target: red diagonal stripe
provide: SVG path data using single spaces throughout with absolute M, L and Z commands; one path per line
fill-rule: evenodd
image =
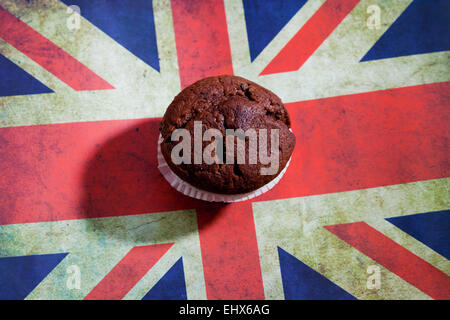
M 306 61 L 318 48 L 333 31 L 361 0 L 327 0 L 319 9 L 304 25 L 259 75 L 294 71 L 298 70 Z
M 66 52 L 34 30 L 16 17 L 1 7 L 0 8 L 0 37 L 48 71 L 75 90 L 79 91 L 86 90 L 94 90 L 113 89 L 115 88 Z
M 209 0 L 205 1 L 187 0 L 172 0 L 171 2 L 177 52 L 181 84 L 183 88 L 202 78 L 209 76 L 214 76 L 222 74 L 233 74 L 231 55 L 223 0 Z
M 398 244 L 364 222 L 358 222 L 354 223 L 342 224 L 327 226 L 323 227 L 372 259 L 431 297 L 435 299 L 450 299 L 450 277 L 446 274 L 432 265 Z
M 87 300 L 118 300 L 123 298 L 136 284 L 154 265 L 168 250 L 172 247 L 173 243 L 168 243 L 164 244 L 159 244 L 144 246 L 137 246 L 131 249 L 126 255 L 92 290 L 84 299 Z

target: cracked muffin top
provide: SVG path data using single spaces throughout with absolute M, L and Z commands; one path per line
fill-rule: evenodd
M 226 194 L 239 194 L 253 191 L 272 181 L 284 168 L 290 158 L 295 145 L 295 136 L 290 130 L 290 120 L 286 107 L 275 94 L 253 82 L 240 77 L 225 75 L 214 77 L 204 78 L 181 91 L 168 107 L 160 124 L 160 130 L 162 138 L 161 151 L 167 163 L 174 173 L 183 180 L 198 188 L 211 192 Z M 209 129 L 214 129 L 224 137 L 216 142 L 223 147 L 212 150 L 211 156 L 215 157 L 215 163 L 209 164 L 205 161 L 195 161 L 195 153 L 200 149 L 195 149 L 195 145 L 201 145 L 200 153 L 206 152 L 207 148 L 216 138 L 209 139 L 198 137 L 199 131 L 200 127 L 202 135 Z M 183 155 L 190 160 L 175 164 L 171 155 L 176 145 L 183 141 L 184 137 L 180 139 L 172 139 L 172 134 L 179 128 L 190 134 L 188 143 L 190 155 Z M 250 135 L 229 134 L 238 128 L 247 133 L 252 131 L 256 132 L 256 138 L 253 142 Z M 186 149 L 179 152 L 179 146 L 176 153 L 182 156 Z M 258 154 L 255 160 L 250 158 L 250 154 Z M 239 140 L 246 150 L 238 148 Z M 276 158 L 275 154 L 274 150 L 279 150 Z

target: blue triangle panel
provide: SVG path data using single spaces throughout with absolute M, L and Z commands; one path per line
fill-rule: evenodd
M 62 0 L 67 6 L 74 5 L 79 6 L 81 15 L 143 61 L 159 71 L 159 62 L 152 2 L 153 1 L 147 0 Z
M 413 237 L 448 259 L 450 259 L 450 210 L 443 210 L 445 211 L 440 211 L 402 216 L 385 219 Z
M 252 62 L 287 23 L 302 7 L 308 0 L 243 0 L 244 11 L 245 15 L 251 60 Z
M 185 279 L 182 258 L 180 258 L 167 272 L 150 290 L 143 298 L 142 300 L 186 300 L 187 298 Z
M 60 263 L 67 254 L 68 253 L 62 253 L 58 254 L 52 254 L 36 255 L 13 257 L 0 257 L 0 300 L 20 300 L 25 299 L 28 294 Z
M 305 264 L 278 246 L 278 251 L 282 278 L 285 300 L 355 300 L 356 298 L 338 286 L 334 283 Z
M 53 91 L 47 87 L 28 73 L 2 55 L 0 55 L 0 96 L 4 96 L 27 95 L 31 94 L 52 93 Z
M 360 61 L 366 61 L 419 54 L 450 50 L 450 0 L 414 0 L 392 25 Z

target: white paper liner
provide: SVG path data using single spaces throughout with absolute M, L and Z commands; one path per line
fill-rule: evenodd
M 206 191 L 195 187 L 178 177 L 172 170 L 167 163 L 161 151 L 161 147 L 160 145 L 163 140 L 161 135 L 159 135 L 158 144 L 158 151 L 157 155 L 158 159 L 158 168 L 163 176 L 173 188 L 185 195 L 194 198 L 210 202 L 236 202 L 248 200 L 256 197 L 272 189 L 280 180 L 286 171 L 290 163 L 291 158 L 287 161 L 285 168 L 271 181 L 258 189 L 248 193 L 238 194 L 220 194 Z

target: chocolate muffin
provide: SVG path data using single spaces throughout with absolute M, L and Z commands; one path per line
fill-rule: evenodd
M 253 82 L 240 77 L 225 75 L 202 79 L 181 91 L 169 106 L 160 124 L 160 132 L 162 137 L 161 152 L 172 171 L 181 179 L 200 189 L 211 192 L 225 194 L 237 194 L 248 193 L 261 187 L 273 180 L 284 168 L 291 157 L 295 144 L 295 136 L 290 130 L 290 119 L 286 108 L 280 99 L 275 94 Z M 175 164 L 171 155 L 176 145 L 186 137 L 173 142 L 172 134 L 178 129 L 183 129 L 189 133 L 189 140 L 190 155 L 183 155 L 190 160 Z M 220 148 L 213 149 L 211 155 L 215 157 L 215 163 L 195 162 L 196 152 L 200 143 L 202 152 L 217 139 L 217 145 L 222 147 L 222 154 L 218 152 Z M 194 141 L 194 136 L 200 132 L 204 134 L 209 129 L 214 129 L 223 136 L 222 140 L 215 138 Z M 268 157 L 277 154 L 277 162 L 275 166 L 267 161 L 267 157 L 259 156 L 255 159 L 250 157 L 252 150 L 260 152 L 266 140 L 265 151 Z M 255 145 L 251 135 L 229 134 L 233 132 L 256 132 L 258 143 Z M 245 148 L 244 153 L 238 148 L 239 140 Z M 186 149 L 180 152 L 181 157 Z

